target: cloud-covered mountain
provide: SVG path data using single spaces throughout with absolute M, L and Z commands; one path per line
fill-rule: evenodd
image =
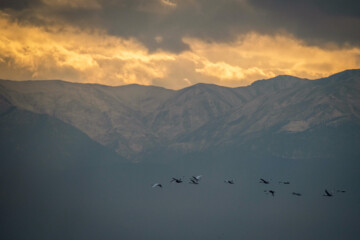
M 176 91 L 150 86 L 131 85 L 115 87 L 87 84 L 78 84 L 59 81 L 30 81 L 24 82 L 0 81 L 0 94 L 3 99 L 20 109 L 52 116 L 74 126 L 88 135 L 89 137 L 132 161 L 137 161 L 152 157 L 164 158 L 173 154 L 182 156 L 189 153 L 227 150 L 235 153 L 240 151 L 244 154 L 259 153 L 290 158 L 317 157 L 330 157 L 337 153 L 349 152 L 353 154 L 359 154 L 356 145 L 360 140 L 360 70 L 348 70 L 323 79 L 309 80 L 288 76 L 279 76 L 272 79 L 258 81 L 247 87 L 230 88 L 207 84 L 199 84 Z

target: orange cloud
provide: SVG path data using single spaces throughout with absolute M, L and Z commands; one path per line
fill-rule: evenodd
M 360 49 L 353 47 L 344 48 L 334 47 L 323 48 L 315 46 L 309 46 L 292 36 L 281 34 L 273 36 L 250 33 L 240 36 L 234 41 L 225 43 L 209 42 L 193 38 L 184 38 L 183 41 L 191 47 L 189 51 L 176 54 L 162 51 L 151 52 L 138 41 L 132 38 L 126 39 L 110 35 L 98 29 L 81 29 L 70 26 L 39 27 L 21 24 L 10 20 L 9 16 L 4 13 L 0 12 L 0 78 L 11 79 L 62 79 L 67 81 L 97 83 L 112 85 L 119 85 L 133 83 L 162 86 L 176 89 L 200 82 L 205 82 L 228 86 L 236 86 L 247 85 L 256 80 L 272 77 L 282 74 L 287 74 L 312 79 L 326 76 L 349 68 L 360 68 Z
M 10 70 L 19 69 L 26 69 L 33 78 L 42 79 L 49 79 L 60 78 L 71 81 L 92 82 L 114 85 L 118 85 L 130 83 L 151 84 L 151 79 L 156 78 L 163 78 L 166 74 L 166 69 L 163 67 L 162 62 L 173 61 L 175 57 L 161 52 L 150 54 L 140 43 L 133 39 L 124 39 L 110 36 L 103 32 L 98 30 L 81 30 L 70 26 L 62 27 L 55 27 L 48 29 L 31 26 L 23 26 L 15 22 L 11 22 L 3 13 L 0 17 L 0 57 L 3 63 L 6 62 Z M 14 77 L 16 80 L 16 72 L 14 72 Z
M 238 37 L 235 41 L 228 43 L 210 43 L 195 39 L 183 39 L 191 48 L 192 54 L 199 57 L 196 61 L 196 71 L 206 75 L 218 78 L 222 84 L 227 85 L 225 81 L 231 81 L 231 85 L 237 82 L 243 85 L 251 84 L 254 80 L 273 77 L 277 75 L 286 74 L 300 77 L 313 79 L 327 76 L 334 73 L 348 69 L 360 67 L 360 49 L 355 47 L 349 48 L 322 48 L 315 46 L 308 46 L 303 42 L 291 36 L 285 34 L 272 36 L 251 33 Z
M 163 4 L 170 7 L 176 7 L 177 6 L 176 2 L 168 0 L 161 0 L 162 4 Z
M 244 69 L 240 67 L 231 65 L 224 62 L 218 62 L 214 63 L 207 60 L 206 60 L 202 62 L 203 67 L 201 68 L 196 68 L 195 71 L 201 73 L 205 75 L 216 77 L 221 80 L 242 80 L 249 77 L 250 75 L 254 75 L 266 77 L 273 77 L 276 75 L 274 74 L 267 74 L 265 73 L 260 69 L 256 67 L 248 68 L 249 69 Z

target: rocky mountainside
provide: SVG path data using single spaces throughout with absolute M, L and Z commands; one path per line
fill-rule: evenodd
M 256 82 L 252 85 L 248 87 L 249 92 L 260 89 L 259 93 L 254 97 L 245 103 L 234 108 L 226 114 L 222 116 L 221 124 L 218 124 L 219 119 L 208 123 L 198 130 L 198 134 L 207 134 L 207 140 L 210 136 L 214 141 L 223 141 L 227 138 L 242 136 L 244 141 L 248 135 L 250 135 L 275 128 L 278 133 L 284 132 L 293 133 L 304 132 L 312 128 L 325 125 L 330 126 L 334 126 L 341 123 L 350 121 L 359 122 L 360 118 L 360 71 L 349 71 L 332 76 L 329 78 L 312 81 L 307 81 L 297 82 L 293 85 L 288 85 L 292 80 L 285 81 L 285 86 L 282 78 L 276 78 L 262 82 Z M 273 86 L 278 86 L 276 90 L 272 90 Z M 239 88 L 238 91 L 244 91 L 244 88 Z M 193 132 L 188 138 L 192 138 Z M 268 88 L 261 85 L 268 85 Z
M 230 88 L 207 84 L 199 84 L 176 91 L 150 86 L 130 85 L 118 87 L 112 87 L 90 84 L 78 84 L 59 81 L 28 81 L 24 82 L 0 81 L 0 97 L 18 108 L 36 113 L 47 114 L 74 126 L 88 135 L 89 137 L 132 161 L 137 161 L 147 158 L 162 158 L 173 155 L 212 151 L 221 151 L 225 149 L 230 152 L 251 151 L 287 157 L 327 157 L 332 156 L 330 147 L 342 138 L 342 142 L 360 143 L 359 125 L 360 121 L 360 70 L 350 70 L 325 78 L 311 81 L 290 76 L 279 76 L 272 79 L 258 81 L 247 87 Z M 320 151 L 316 146 L 316 140 L 323 144 Z M 289 139 L 293 144 L 283 148 Z M 327 139 L 331 135 L 332 139 L 324 141 L 318 139 Z M 315 146 L 307 146 L 311 141 Z M 347 147 L 344 151 L 353 151 Z

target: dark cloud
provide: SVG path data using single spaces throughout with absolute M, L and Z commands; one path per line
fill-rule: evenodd
M 253 5 L 262 8 L 273 11 L 278 13 L 282 12 L 287 15 L 294 15 L 294 13 L 296 17 L 301 17 L 301 15 L 305 13 L 309 10 L 316 11 L 332 15 L 341 16 L 350 16 L 359 17 L 360 7 L 360 2 L 352 0 L 295 0 L 291 1 L 279 0 L 266 1 L 262 0 L 249 0 Z
M 356 1 L 344 0 L 346 1 L 334 0 L 322 1 L 298 0 L 290 1 L 274 0 L 270 1 L 254 0 L 184 0 L 180 1 L 150 0 L 103 0 L 93 1 L 99 4 L 100 8 L 88 8 L 80 5 L 58 8 L 48 4 L 32 3 L 26 0 L 16 1 L 1 1 L 0 8 L 29 9 L 19 18 L 28 19 L 37 24 L 45 24 L 44 22 L 34 19 L 44 16 L 51 18 L 58 22 L 61 21 L 85 27 L 94 27 L 106 29 L 110 34 L 129 38 L 134 37 L 143 42 L 150 50 L 163 49 L 176 52 L 188 49 L 187 45 L 182 42 L 182 37 L 194 37 L 212 41 L 230 41 L 240 34 L 255 31 L 260 33 L 271 34 L 281 31 L 285 31 L 312 44 L 321 44 L 331 42 L 342 44 L 360 45 L 360 3 Z
M 37 0 L 1 0 L 0 3 L 0 9 L 13 9 L 18 10 L 25 9 L 38 4 L 39 1 Z
M 103 26 L 107 28 L 111 34 L 126 36 L 135 36 L 144 42 L 150 49 L 157 48 L 179 52 L 188 48 L 182 41 L 182 37 L 196 37 L 204 39 L 219 41 L 225 41 L 230 39 L 239 33 L 251 30 L 251 22 L 257 17 L 251 13 L 238 1 L 225 1 L 220 3 L 217 1 L 201 0 L 199 1 L 193 1 L 183 2 L 179 1 L 177 7 L 173 9 L 164 9 L 156 10 L 149 6 L 147 9 L 132 6 L 132 8 L 121 9 L 104 7 L 102 13 Z M 160 44 L 153 41 L 158 35 L 164 39 Z M 157 1 L 158 4 L 162 2 Z
M 251 3 L 257 10 L 262 11 L 268 20 L 263 22 L 264 26 L 268 26 L 270 30 L 278 29 L 282 29 L 310 42 L 315 42 L 318 44 L 326 42 L 335 42 L 339 44 L 347 44 L 360 45 L 360 2 L 347 0 L 343 1 L 339 0 L 321 1 L 323 0 L 304 0 L 284 1 L 280 0 L 270 1 L 252 0 Z

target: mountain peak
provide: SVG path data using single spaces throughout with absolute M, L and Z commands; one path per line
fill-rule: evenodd
M 277 91 L 278 90 L 296 87 L 298 86 L 309 82 L 309 80 L 288 75 L 280 75 L 273 78 L 260 80 L 254 82 L 249 86 L 248 87 L 260 90 L 264 90 L 268 91 L 273 90 Z
M 327 78 L 322 78 L 325 79 L 330 79 L 330 80 L 334 79 L 336 82 L 336 79 L 340 80 L 341 79 L 353 79 L 354 77 L 358 79 L 360 78 L 360 69 L 349 69 L 351 70 L 346 70 L 342 72 L 337 73 L 332 75 Z
M 182 89 L 179 91 L 187 89 L 204 89 L 219 88 L 223 87 L 224 86 L 215 85 L 217 84 L 205 83 L 197 83 L 195 84 L 190 86 Z
M 292 83 L 303 82 L 308 81 L 308 79 L 296 77 L 289 75 L 279 75 L 277 76 L 272 78 L 259 80 L 252 83 L 251 86 L 255 86 L 259 84 L 262 84 L 266 82 L 267 84 L 272 83 L 270 84 L 279 83 L 283 83 L 287 82 L 288 83 Z
M 345 76 L 360 75 L 360 69 L 347 69 L 349 70 L 345 70 L 341 72 L 337 73 L 334 74 L 329 76 L 329 77 L 340 76 Z

